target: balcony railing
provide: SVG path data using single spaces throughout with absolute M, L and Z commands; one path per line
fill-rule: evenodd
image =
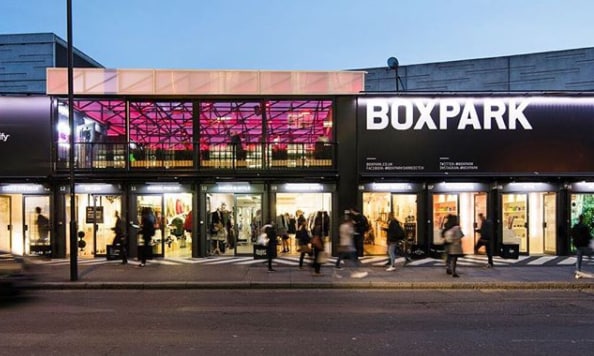
M 75 169 L 84 170 L 136 170 L 140 169 L 207 170 L 271 170 L 335 168 L 335 143 L 325 142 L 312 143 L 298 143 L 286 144 L 281 146 L 276 143 L 254 144 L 249 145 L 245 148 L 231 144 L 215 144 L 203 147 L 198 151 L 161 148 L 126 149 L 126 143 L 75 143 Z M 68 169 L 68 150 L 66 146 L 59 149 L 58 169 Z

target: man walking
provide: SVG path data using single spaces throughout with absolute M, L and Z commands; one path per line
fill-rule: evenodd
M 571 228 L 571 234 L 576 251 L 576 272 L 575 277 L 580 279 L 581 275 L 582 260 L 584 254 L 589 256 L 593 255 L 589 245 L 592 238 L 589 227 L 584 223 L 584 215 L 580 214 L 577 223 Z
M 483 213 L 479 213 L 478 217 L 481 223 L 480 228 L 475 231 L 480 232 L 480 238 L 477 242 L 474 249 L 476 255 L 481 246 L 485 246 L 486 251 L 488 260 L 487 268 L 493 268 L 493 224 L 491 220 L 486 217 Z

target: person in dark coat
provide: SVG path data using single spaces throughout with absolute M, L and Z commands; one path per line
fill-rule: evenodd
M 277 233 L 274 225 L 270 224 L 266 224 L 263 228 L 263 232 L 267 235 L 268 241 L 266 246 L 267 248 L 268 270 L 268 272 L 273 272 L 277 271 L 272 268 L 272 260 L 276 257 L 277 251 Z
M 323 256 L 325 252 L 324 246 L 323 231 L 322 221 L 321 217 L 314 219 L 314 224 L 312 230 L 312 238 L 311 242 L 313 251 L 313 261 L 314 275 L 319 276 L 321 273 L 321 268 Z
M 119 245 L 119 256 L 122 260 L 122 264 L 127 264 L 127 241 L 125 233 L 125 228 L 122 220 L 119 215 L 118 211 L 115 211 L 115 217 L 116 221 L 112 229 L 115 235 L 112 244 L 113 247 Z
M 151 243 L 156 231 L 155 226 L 156 222 L 156 218 L 151 207 L 144 207 L 141 211 L 141 233 L 144 243 L 141 250 L 141 262 L 138 267 L 145 267 L 147 258 L 151 255 L 152 251 L 152 247 Z
M 299 262 L 299 269 L 303 269 L 304 258 L 306 254 L 311 254 L 311 249 L 310 245 L 311 239 L 309 232 L 307 229 L 307 224 L 304 218 L 296 231 L 296 238 L 298 242 L 300 255 Z
M 447 264 L 447 273 L 452 275 L 452 277 L 457 278 L 459 277 L 456 270 L 457 266 L 457 259 L 464 256 L 462 248 L 462 243 L 461 239 L 465 236 L 464 235 L 460 228 L 458 216 L 450 214 L 447 218 L 447 222 L 445 227 L 444 238 L 447 243 L 447 253 L 449 261 Z
M 403 241 L 405 237 L 405 233 L 403 228 L 401 224 L 394 215 L 393 212 L 390 212 L 388 218 L 388 226 L 384 229 L 387 233 L 388 252 L 389 258 L 389 266 L 385 271 L 395 271 L 395 262 L 398 246 Z
M 488 257 L 488 261 L 487 268 L 493 268 L 493 224 L 491 220 L 486 217 L 482 212 L 478 216 L 481 222 L 480 228 L 475 231 L 480 232 L 480 238 L 477 242 L 474 248 L 475 254 L 477 254 L 480 247 L 485 245 L 486 252 Z
M 589 245 L 592 238 L 589 227 L 584 223 L 584 215 L 580 214 L 578 218 L 578 222 L 572 227 L 571 232 L 571 236 L 573 240 L 573 243 L 576 249 L 576 278 L 580 277 L 583 255 L 592 256 L 592 251 Z
M 366 217 L 357 209 L 353 208 L 350 212 L 354 226 L 355 233 L 354 234 L 354 242 L 356 250 L 355 258 L 362 257 L 364 253 L 364 243 L 365 235 L 369 229 L 369 223 Z

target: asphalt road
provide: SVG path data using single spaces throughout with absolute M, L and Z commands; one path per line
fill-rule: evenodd
M 386 355 L 390 354 L 407 355 L 534 355 L 591 354 L 594 344 L 594 290 L 578 290 L 446 290 L 294 290 L 50 290 L 28 291 L 28 298 L 1 302 L 0 307 L 0 354 L 5 355 L 137 355 Z

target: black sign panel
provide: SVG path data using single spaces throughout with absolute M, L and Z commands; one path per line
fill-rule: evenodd
M 103 207 L 101 206 L 94 207 L 90 206 L 91 207 L 86 207 L 86 223 L 89 224 L 95 223 L 98 224 L 102 224 L 104 221 Z
M 388 175 L 488 175 L 589 174 L 594 174 L 594 98 L 521 97 L 365 97 L 358 99 L 358 152 L 361 172 Z
M 0 176 L 47 176 L 50 172 L 51 137 L 52 131 L 50 121 L 50 99 L 46 97 L 0 97 Z

